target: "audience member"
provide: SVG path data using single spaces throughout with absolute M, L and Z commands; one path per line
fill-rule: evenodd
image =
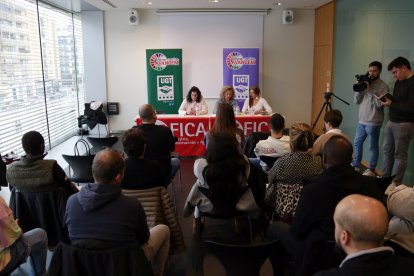
M 232 108 L 235 108 L 238 104 L 236 100 L 235 99 L 235 92 L 233 87 L 231 86 L 225 86 L 221 89 L 220 96 L 220 97 L 215 104 L 213 111 L 214 114 L 217 113 L 218 106 L 221 104 L 226 103 L 232 106 Z
M 144 158 L 144 155 L 146 147 L 146 141 L 144 133 L 135 127 L 124 132 L 122 139 L 122 143 L 124 151 L 127 155 L 127 159 L 125 161 L 125 175 L 121 187 L 124 189 L 147 189 L 159 186 L 165 186 L 169 183 L 165 183 L 164 176 L 165 174 L 161 165 L 157 160 L 148 160 Z
M 272 109 L 266 100 L 262 97 L 260 97 L 260 89 L 256 86 L 251 86 L 249 90 L 249 98 L 246 99 L 243 106 L 242 111 L 243 113 L 248 114 L 254 115 L 263 114 L 270 114 L 272 113 Z
M 142 206 L 139 200 L 121 194 L 121 189 L 120 185 L 124 175 L 124 161 L 121 154 L 110 149 L 105 149 L 97 153 L 93 161 L 92 167 L 92 171 L 95 183 L 89 183 L 81 189 L 79 193 L 71 196 L 67 203 L 65 217 L 65 221 L 68 227 L 69 237 L 73 245 L 80 240 L 96 240 L 121 244 L 126 244 L 137 243 L 141 244 L 147 259 L 152 261 L 154 275 L 163 275 L 164 266 L 168 256 L 170 232 L 168 226 L 160 224 L 149 230 L 147 225 L 146 216 Z
M 217 113 L 215 119 L 214 124 L 208 133 L 208 137 L 213 136 L 219 133 L 225 132 L 235 136 L 236 139 L 239 144 L 241 149 L 243 148 L 245 143 L 245 139 L 243 131 L 237 127 L 234 113 L 231 105 L 227 104 L 221 104 L 218 106 Z M 206 144 L 207 147 L 207 141 Z
M 153 107 L 148 104 L 143 104 L 139 110 L 139 115 L 142 121 L 142 125 L 137 126 L 137 128 L 144 132 L 147 142 L 145 150 L 144 157 L 149 160 L 158 160 L 164 170 L 164 184 L 168 185 L 174 177 L 180 167 L 180 160 L 177 158 L 171 157 L 171 153 L 175 150 L 175 140 L 172 132 L 168 127 L 160 125 L 156 125 L 157 117 L 156 113 Z
M 324 120 L 324 128 L 326 129 L 326 133 L 325 133 L 318 137 L 313 146 L 312 150 L 312 154 L 317 155 L 322 155 L 324 147 L 329 138 L 334 135 L 341 135 L 348 139 L 349 141 L 349 139 L 342 131 L 339 127 L 343 119 L 342 114 L 339 110 L 335 109 L 329 111 L 325 113 Z
M 387 238 L 391 240 L 393 249 L 399 249 L 393 245 L 396 244 L 401 247 L 403 252 L 412 257 L 414 257 L 414 188 L 401 185 L 396 186 L 393 182 L 386 190 L 387 200 L 387 205 L 389 212 L 393 215 L 389 223 L 389 227 L 387 235 Z
M 353 194 L 346 197 L 339 202 L 335 209 L 334 215 L 335 229 L 335 238 L 337 245 L 341 247 L 347 255 L 339 267 L 317 273 L 316 276 L 351 275 L 377 276 L 388 275 L 414 275 L 414 260 L 395 255 L 393 249 L 383 245 L 384 237 L 387 232 L 388 220 L 387 210 L 382 203 L 375 199 L 357 194 Z
M 0 195 L 0 274 L 9 275 L 19 263 L 27 259 L 30 254 L 33 262 L 30 262 L 31 270 L 31 275 L 46 275 L 46 267 L 47 247 L 48 241 L 46 232 L 42 229 L 38 228 L 22 233 L 22 229 L 18 225 L 18 221 L 15 220 L 13 216 L 12 211 L 7 205 L 3 198 Z
M 178 111 L 180 115 L 203 115 L 208 113 L 208 107 L 198 87 L 194 86 L 192 87 L 191 87 L 186 97 L 183 101 Z
M 388 71 L 391 71 L 396 80 L 393 93 L 393 99 L 387 98 L 383 105 L 389 107 L 389 119 L 384 129 L 383 154 L 384 152 L 383 172 L 383 176 L 391 176 L 394 167 L 396 175 L 393 180 L 398 184 L 402 183 L 407 166 L 409 148 L 410 142 L 414 136 L 414 74 L 411 68 L 410 63 L 405 57 L 398 57 L 388 64 Z
M 294 123 L 290 129 L 290 145 L 291 153 L 287 153 L 278 159 L 268 173 L 269 186 L 266 192 L 265 201 L 267 205 L 271 206 L 278 219 L 289 222 L 294 214 L 299 196 L 301 190 L 303 186 L 303 180 L 322 173 L 322 167 L 321 158 L 310 153 L 314 140 L 313 134 L 310 126 L 304 123 Z
M 367 88 L 363 91 L 354 93 L 354 101 L 359 107 L 359 121 L 356 130 L 354 141 L 354 158 L 352 164 L 359 171 L 363 153 L 363 144 L 367 137 L 369 138 L 369 146 L 370 158 L 367 170 L 362 174 L 370 176 L 375 176 L 375 169 L 377 164 L 379 152 L 379 137 L 380 131 L 384 118 L 384 108 L 379 98 L 387 93 L 389 89 L 386 83 L 379 78 L 382 70 L 382 65 L 379 61 L 374 61 L 369 64 L 369 68 L 368 73 L 372 83 L 364 82 L 367 84 Z
M 6 174 L 7 170 L 6 165 L 0 155 L 0 186 L 6 187 L 8 186 L 7 177 L 6 179 Z M 1 187 L 0 189 L 1 191 Z
M 269 226 L 268 235 L 269 239 L 281 239 L 285 248 L 293 258 L 294 262 L 294 266 L 298 271 L 298 275 L 310 274 L 309 270 L 314 260 L 321 257 L 314 254 L 314 246 L 321 242 L 334 239 L 334 227 L 333 216 L 336 204 L 343 198 L 348 195 L 357 193 L 375 198 L 379 200 L 383 200 L 383 196 L 379 190 L 376 183 L 376 178 L 364 176 L 355 171 L 351 165 L 353 149 L 352 144 L 344 136 L 338 135 L 334 135 L 329 139 L 325 145 L 323 155 L 323 164 L 324 170 L 322 174 L 313 178 L 305 184 L 301 192 L 295 214 L 291 226 L 285 223 L 280 222 L 276 222 Z
M 291 152 L 290 145 L 290 140 L 289 136 L 283 134 L 283 130 L 285 127 L 285 119 L 280 113 L 276 113 L 271 116 L 270 121 L 270 129 L 271 135 L 265 140 L 261 140 L 257 143 L 255 149 L 254 147 L 254 152 L 258 159 L 262 156 L 266 156 L 278 158 L 282 156 L 286 153 Z M 266 170 L 268 169 L 265 163 L 261 162 L 261 166 Z
M 246 182 L 250 172 L 250 168 L 248 160 L 240 151 L 236 139 L 234 135 L 226 132 L 220 132 L 210 136 L 209 148 L 207 148 L 205 158 L 197 159 L 194 164 L 194 173 L 197 178 L 197 180 L 190 191 L 185 204 L 183 212 L 184 217 L 190 216 L 194 210 L 194 216 L 196 220 L 200 218 L 199 212 L 210 213 L 215 208 L 221 211 L 232 213 L 236 210 L 247 211 L 253 210 L 257 208 L 251 191 Z M 214 202 L 220 206 L 213 206 L 212 198 L 216 199 Z
M 7 179 L 10 185 L 10 188 L 16 188 L 25 191 L 34 191 L 38 192 L 53 189 L 60 187 L 64 188 L 69 195 L 77 192 L 78 190 L 70 180 L 69 180 L 64 171 L 55 160 L 43 160 L 47 153 L 44 155 L 45 145 L 43 136 L 38 131 L 29 131 L 22 136 L 22 146 L 26 154 L 27 155 L 21 157 L 21 159 L 10 164 L 7 170 Z

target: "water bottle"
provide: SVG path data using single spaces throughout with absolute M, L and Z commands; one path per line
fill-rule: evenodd
M 194 115 L 199 116 L 200 114 L 200 106 L 197 104 L 195 107 L 195 112 L 196 114 Z
M 234 113 L 235 116 L 239 115 L 240 111 L 239 107 L 237 104 L 233 107 Z

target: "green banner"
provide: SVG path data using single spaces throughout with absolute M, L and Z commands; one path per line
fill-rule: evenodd
M 178 109 L 183 99 L 182 84 L 182 49 L 146 49 L 147 71 L 147 83 L 148 103 L 154 106 L 157 111 L 162 111 L 168 114 L 178 114 Z

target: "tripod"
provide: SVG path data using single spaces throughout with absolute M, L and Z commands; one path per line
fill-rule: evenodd
M 312 126 L 312 132 L 315 127 L 323 111 L 325 110 L 325 113 L 332 110 L 331 102 L 331 96 L 333 96 L 338 99 L 344 103 L 348 105 L 350 105 L 349 103 L 337 96 L 332 92 L 325 92 L 324 97 L 325 101 L 314 123 Z

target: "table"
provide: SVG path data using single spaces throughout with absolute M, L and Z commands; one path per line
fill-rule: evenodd
M 205 151 L 204 139 L 205 135 L 214 124 L 215 119 L 215 115 L 209 115 L 193 116 L 189 115 L 185 116 L 172 114 L 167 115 L 163 114 L 164 115 L 157 115 L 158 120 L 156 124 L 160 125 L 164 125 L 168 127 L 172 130 L 174 136 L 178 138 L 176 145 L 176 150 L 180 156 L 199 156 L 204 155 Z M 238 127 L 243 130 L 245 136 L 249 135 L 252 132 L 269 132 L 269 126 L 270 116 L 258 115 L 241 115 L 236 117 L 236 122 Z M 141 120 L 139 117 L 135 120 L 137 125 L 141 125 Z

